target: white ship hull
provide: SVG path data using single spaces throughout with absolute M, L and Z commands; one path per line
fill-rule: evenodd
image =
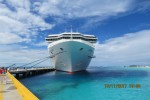
M 53 65 L 55 69 L 58 70 L 70 72 L 80 71 L 82 70 L 86 70 L 86 69 L 88 66 L 90 62 L 92 57 L 93 57 L 94 49 L 93 45 L 92 44 L 85 41 L 79 40 L 68 40 L 62 39 L 64 40 L 60 40 L 49 44 L 48 48 L 51 59 L 52 67 Z

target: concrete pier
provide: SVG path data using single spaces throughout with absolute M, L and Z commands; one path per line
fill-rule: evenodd
M 23 100 L 22 96 L 20 95 L 18 91 L 15 87 L 12 81 L 9 79 L 7 75 L 0 75 L 0 100 Z
M 6 73 L 8 74 L 0 74 L 0 100 L 39 100 L 34 94 L 33 95 L 31 91 L 30 93 L 30 89 L 29 91 L 23 84 L 19 82 L 16 78 L 18 78 L 21 76 L 24 77 L 30 77 L 28 76 L 36 75 L 52 71 L 55 71 L 55 69 L 49 68 L 36 68 L 32 69 L 28 69 L 14 70 L 10 70 Z M 12 74 L 16 74 L 14 75 L 17 77 L 15 78 Z
M 33 69 L 28 69 L 14 70 L 10 70 L 8 71 L 12 74 L 17 78 L 23 77 L 23 78 L 27 77 L 41 74 L 53 71 L 55 71 L 55 69 L 53 68 L 35 68 Z

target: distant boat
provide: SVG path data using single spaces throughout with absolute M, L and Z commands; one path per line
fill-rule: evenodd
M 47 36 L 46 41 L 49 43 L 48 48 L 48 49 L 52 63 L 52 65 L 56 68 L 54 69 L 64 71 L 71 72 L 85 70 L 89 64 L 92 58 L 95 58 L 95 56 L 93 56 L 94 52 L 94 45 L 92 44 L 96 43 L 97 39 L 94 35 L 88 35 L 75 32 L 64 32 L 64 33 L 52 35 L 48 35 L 48 38 Z

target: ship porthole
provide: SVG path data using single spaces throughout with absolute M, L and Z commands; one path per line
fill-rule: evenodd
M 53 49 L 52 48 L 50 52 L 51 52 L 52 55 L 53 53 Z
M 63 51 L 63 48 L 61 48 L 59 49 Z
M 82 49 L 84 48 L 80 48 L 80 51 L 84 50 Z

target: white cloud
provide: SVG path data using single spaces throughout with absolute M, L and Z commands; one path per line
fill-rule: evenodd
M 37 46 L 48 46 L 48 43 L 45 41 L 40 42 L 33 45 Z
M 119 37 L 107 40 L 104 44 L 96 44 L 96 48 L 95 52 L 96 58 L 92 61 L 91 65 L 97 64 L 98 65 L 124 65 L 137 64 L 141 64 L 146 65 L 146 64 L 150 65 L 150 41 L 149 43 L 150 37 L 150 30 L 144 30 L 142 31 L 137 32 L 133 33 L 130 33 L 126 34 L 121 37 Z
M 15 28 L 19 27 L 17 26 L 22 27 L 22 29 L 24 28 L 23 32 L 20 33 L 31 34 L 34 29 L 35 30 L 42 29 L 40 30 L 50 29 L 54 26 L 53 25 L 45 22 L 45 20 L 40 16 L 30 12 L 30 10 L 27 10 L 31 7 L 25 7 L 25 4 L 24 3 L 28 0 L 24 0 L 21 2 L 22 1 L 17 2 L 19 3 L 17 6 L 17 3 L 13 3 L 12 4 L 12 0 L 11 1 L 7 2 L 11 4 L 8 6 L 12 6 L 15 7 L 15 11 L 12 10 L 4 4 L 0 4 L 0 15 L 1 17 L 5 17 L 8 19 L 4 20 L 8 22 L 7 23 L 10 24 L 17 25 L 13 27 Z M 12 21 L 11 21 L 10 22 L 6 20 L 12 20 L 13 20 L 13 24 Z M 24 26 L 20 26 L 20 25 L 21 24 L 25 25 Z M 5 24 L 3 27 L 7 27 Z M 17 23 L 19 22 L 20 23 L 19 25 Z M 13 0 L 13 2 L 16 1 L 14 0 Z M 19 32 L 18 33 L 21 31 L 19 30 L 18 30 Z M 23 4 L 19 4 L 21 3 L 23 3 Z M 27 3 L 28 5 L 30 4 L 28 3 Z M 33 30 L 29 30 L 32 29 L 33 29 Z M 16 21 L 16 24 L 15 23 Z
M 29 0 L 18 0 L 20 1 L 16 0 L 6 0 L 7 4 L 10 6 L 16 8 L 14 9 L 23 8 L 27 10 L 30 11 L 30 5 L 31 5 Z
M 66 17 L 71 18 L 82 17 L 99 16 L 108 16 L 115 15 L 119 13 L 127 11 L 129 7 L 133 0 L 126 0 L 123 2 L 119 0 L 91 0 L 93 1 L 87 0 L 72 0 L 71 2 L 68 0 L 46 0 L 41 3 L 42 4 L 38 3 L 38 7 L 37 5 L 36 10 L 38 9 L 39 13 L 45 15 L 50 15 Z
M 49 29 L 52 29 L 55 25 L 45 21 L 46 16 L 48 18 L 50 17 L 54 19 L 57 23 L 62 23 L 67 21 L 67 19 L 82 18 L 86 17 L 90 19 L 80 28 L 85 28 L 89 27 L 89 24 L 91 27 L 91 24 L 99 22 L 116 15 L 124 13 L 130 11 L 133 6 L 133 2 L 135 3 L 135 0 L 126 0 L 122 2 L 123 1 L 117 0 L 71 0 L 73 1 L 65 0 L 45 0 L 41 1 L 41 0 L 36 1 L 24 0 L 6 0 L 2 2 L 0 2 L 0 29 L 0 33 L 7 33 L 16 34 L 20 37 L 21 36 L 27 37 L 25 38 L 32 40 L 33 37 L 37 35 L 39 30 L 41 31 Z M 150 6 L 149 5 L 148 3 L 146 6 L 142 6 L 148 2 L 144 2 L 140 5 L 139 5 L 142 9 L 146 9 Z
M 33 36 L 37 35 L 39 30 L 43 31 L 44 30 L 50 29 L 55 25 L 47 23 L 40 15 L 36 15 L 36 14 L 31 12 L 31 4 L 29 0 L 6 0 L 5 3 L 0 3 L 0 28 L 0 33 L 7 34 L 13 34 L 9 36 L 14 36 L 14 34 L 18 35 L 18 37 L 23 36 L 28 40 L 30 39 L 31 40 Z M 12 43 L 14 43 L 13 40 Z
M 10 18 L 6 16 L 0 16 L 0 23 L 1 21 L 0 25 L 1 29 L 0 27 L 0 32 L 7 33 L 13 33 L 20 34 L 26 32 L 26 28 L 25 30 L 26 25 L 16 20 Z
M 135 12 L 140 11 L 149 10 L 150 6 L 150 5 L 149 1 L 145 0 L 146 1 L 127 0 L 122 1 L 120 0 L 70 0 L 43 0 L 45 1 L 34 2 L 32 6 L 33 6 L 34 10 L 32 11 L 35 11 L 43 17 L 47 17 L 51 16 L 52 17 L 56 17 L 61 18 L 60 22 L 58 21 L 57 23 L 61 23 L 66 22 L 66 19 L 70 19 L 83 18 L 89 18 L 81 28 L 84 29 L 91 28 L 91 24 L 94 24 L 94 26 L 101 24 L 102 22 L 103 21 L 110 18 L 115 17 L 119 15 L 124 16 L 128 14 L 131 14 L 131 12 Z M 65 21 L 62 21 L 63 20 Z
M 91 29 L 91 24 L 94 24 L 94 26 L 101 24 L 102 22 L 103 21 L 111 17 L 113 17 L 123 13 L 125 13 L 131 10 L 133 3 L 136 0 L 127 0 L 123 1 L 119 0 L 71 0 L 73 1 L 67 0 L 43 0 L 45 1 L 35 2 L 34 1 L 33 8 L 34 6 L 34 11 L 38 12 L 42 17 L 49 17 L 49 16 L 53 17 L 57 17 L 62 20 L 56 20 L 57 23 L 62 23 L 66 22 L 66 19 L 86 18 L 88 18 L 88 20 L 79 28 L 83 29 L 86 29 L 90 27 Z
M 22 42 L 27 40 L 25 39 L 24 39 L 15 34 L 5 33 L 0 33 L 0 44 L 9 44 Z
M 29 63 L 36 60 L 47 57 L 49 56 L 48 51 L 49 50 L 43 49 L 42 50 L 30 49 L 25 47 L 25 48 L 19 45 L 10 45 L 12 46 L 8 45 L 0 45 L 1 47 L 5 47 L 4 48 L 0 48 L 0 61 L 1 65 L 0 66 L 8 66 L 12 64 L 16 63 L 17 67 L 19 67 L 19 66 L 24 64 Z M 40 64 L 44 67 L 45 66 L 50 66 L 51 64 L 50 65 L 50 60 L 48 60 Z M 26 66 L 29 67 L 33 65 L 28 65 L 30 66 Z M 39 66 L 41 65 L 36 65 Z

